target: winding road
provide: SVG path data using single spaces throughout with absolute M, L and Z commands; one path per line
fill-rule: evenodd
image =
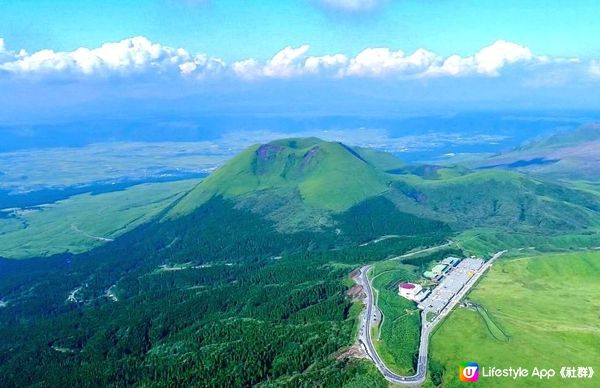
M 359 335 L 359 340 L 364 347 L 367 354 L 375 364 L 376 367 L 389 382 L 396 384 L 411 386 L 417 386 L 423 384 L 426 378 L 429 338 L 433 330 L 450 312 L 469 291 L 472 287 L 494 262 L 498 258 L 507 251 L 503 251 L 495 254 L 481 268 L 450 301 L 442 311 L 429 323 L 426 318 L 429 311 L 426 309 L 421 312 L 421 328 L 419 352 L 417 367 L 417 371 L 414 375 L 408 376 L 399 375 L 391 371 L 385 364 L 377 352 L 373 344 L 371 330 L 375 310 L 372 285 L 368 277 L 368 272 L 374 265 L 369 265 L 363 266 L 360 270 L 360 274 L 358 280 L 366 294 L 366 302 L 367 308 L 362 320 Z M 399 256 L 395 259 L 406 257 L 434 249 L 438 249 L 444 246 L 440 246 L 416 252 L 403 256 Z

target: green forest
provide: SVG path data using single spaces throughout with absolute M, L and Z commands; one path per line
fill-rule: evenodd
M 5 387 L 33 385 L 50 386 L 68 385 L 93 386 L 154 385 L 234 386 L 269 385 L 304 386 L 385 386 L 384 380 L 369 363 L 336 356 L 353 343 L 360 306 L 347 295 L 350 272 L 364 263 L 387 258 L 418 247 L 434 245 L 446 240 L 452 231 L 445 224 L 399 212 L 389 200 L 379 197 L 365 201 L 335 216 L 335 228 L 286 234 L 278 233 L 274 224 L 247 210 L 238 209 L 233 202 L 216 196 L 191 213 L 176 220 L 166 218 L 145 224 L 119 237 L 113 242 L 79 255 L 66 254 L 22 261 L 0 260 L 0 297 L 8 303 L 0 311 L 0 380 Z M 361 244 L 392 232 L 401 237 L 365 245 Z

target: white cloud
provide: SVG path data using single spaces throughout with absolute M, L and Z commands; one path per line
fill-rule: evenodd
M 419 73 L 424 71 L 437 61 L 437 56 L 429 51 L 422 49 L 416 50 L 413 54 L 406 56 L 402 50 L 392 51 L 388 48 L 368 48 L 359 53 L 356 57 L 351 59 L 349 65 L 344 71 L 344 75 L 367 76 L 377 77 L 392 74 L 412 74 Z
M 373 9 L 380 5 L 384 1 L 378 0 L 320 0 L 321 4 L 322 4 L 326 7 L 347 12 L 356 12 L 372 10 Z
M 97 48 L 81 48 L 68 52 L 57 52 L 50 49 L 44 49 L 30 54 L 23 50 L 16 52 L 7 49 L 4 40 L 0 38 L 0 72 L 26 76 L 33 75 L 40 76 L 56 74 L 88 77 L 99 76 L 142 74 L 157 75 L 167 74 L 189 78 L 206 78 L 217 74 L 249 80 L 263 78 L 288 78 L 304 76 L 339 77 L 356 77 L 414 79 L 433 77 L 499 76 L 506 67 L 518 65 L 520 69 L 531 75 L 541 75 L 545 72 L 554 71 L 558 75 L 558 66 L 574 74 L 586 65 L 586 76 L 600 76 L 600 62 L 588 62 L 584 65 L 578 58 L 552 58 L 536 55 L 527 47 L 503 40 L 499 40 L 469 56 L 452 55 L 444 57 L 422 48 L 418 49 L 411 54 L 384 47 L 365 49 L 352 58 L 340 53 L 319 55 L 309 55 L 309 44 L 297 47 L 287 46 L 264 62 L 253 58 L 239 60 L 228 65 L 223 60 L 201 53 L 193 55 L 183 48 L 174 48 L 155 43 L 144 37 L 139 36 L 116 42 L 106 43 Z
M 215 74 L 221 71 L 226 68 L 226 63 L 222 59 L 218 58 L 210 57 L 204 54 L 196 54 L 192 59 L 181 64 L 178 67 L 182 75 L 187 76 L 194 75 L 198 77 L 203 77 L 211 74 Z
M 232 64 L 232 69 L 235 74 L 243 78 L 252 79 L 264 77 L 273 78 L 286 78 L 308 74 L 314 74 L 319 73 L 321 69 L 326 69 L 344 64 L 346 61 L 346 57 L 340 54 L 317 57 L 312 56 L 307 58 L 306 54 L 309 49 L 309 45 L 303 45 L 297 48 L 288 46 L 277 53 L 269 60 L 262 64 L 255 59 L 248 59 L 236 62 Z
M 430 51 L 421 48 L 409 55 L 400 50 L 394 51 L 388 48 L 368 48 L 351 58 L 341 54 L 317 56 L 306 56 L 310 46 L 306 45 L 295 48 L 288 46 L 263 63 L 255 59 L 248 59 L 236 62 L 232 66 L 233 73 L 243 78 L 252 79 L 265 77 L 274 78 L 286 78 L 310 74 L 331 75 L 342 77 L 374 77 L 422 78 L 440 76 L 451 76 L 455 77 L 472 75 L 497 76 L 504 67 L 517 63 L 540 64 L 552 61 L 545 57 L 533 55 L 529 48 L 513 43 L 500 40 L 470 56 L 464 57 L 453 55 L 445 58 Z
M 302 73 L 302 64 L 299 63 L 301 58 L 304 56 L 309 49 L 309 45 L 303 45 L 295 49 L 294 47 L 288 46 L 273 56 L 263 69 L 264 74 L 268 77 L 288 77 Z
M 262 66 L 260 64 L 257 60 L 251 58 L 236 62 L 232 63 L 232 69 L 235 74 L 240 77 L 246 79 L 254 79 L 263 76 Z
M 345 66 L 348 62 L 348 58 L 342 54 L 333 54 L 335 55 L 313 56 L 309 57 L 305 60 L 304 65 L 304 69 L 307 73 L 314 74 L 319 73 L 323 71 L 338 70 Z
M 172 71 L 188 74 L 199 70 L 214 69 L 224 65 L 222 61 L 201 55 L 193 57 L 185 50 L 181 48 L 173 48 L 154 43 L 144 37 L 139 36 L 116 42 L 106 43 L 96 49 L 80 48 L 70 52 L 58 52 L 48 49 L 41 50 L 30 54 L 23 51 L 15 59 L 0 63 L 0 69 L 15 73 L 27 74 L 32 73 L 62 73 L 67 72 L 86 75 L 99 74 L 121 74 L 142 73 L 148 71 L 159 73 L 174 72 Z
M 507 64 L 512 64 L 518 62 L 528 62 L 535 58 L 534 57 L 530 50 L 526 47 L 513 43 L 502 40 L 500 40 L 489 46 L 484 48 L 475 55 L 475 62 L 477 66 L 477 71 L 482 74 L 493 75 L 497 75 L 499 70 Z
M 452 55 L 448 57 L 439 64 L 430 67 L 424 75 L 446 75 L 455 76 L 466 75 L 476 73 L 489 76 L 498 76 L 501 69 L 507 65 L 520 62 L 525 63 L 535 62 L 540 63 L 548 60 L 546 57 L 534 56 L 529 48 L 510 42 L 502 40 L 498 40 L 493 44 L 482 49 L 474 55 L 465 57 L 461 57 L 457 55 Z

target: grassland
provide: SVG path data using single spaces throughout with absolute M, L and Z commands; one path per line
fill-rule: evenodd
M 397 373 L 410 374 L 414 372 L 413 363 L 414 354 L 418 351 L 419 341 L 420 317 L 416 304 L 398 296 L 398 284 L 403 281 L 413 281 L 417 278 L 413 267 L 394 261 L 384 261 L 375 265 L 371 273 L 372 284 L 375 292 L 376 301 L 383 315 L 383 319 L 380 326 L 374 333 L 374 345 L 387 366 Z
M 62 201 L 30 209 L 12 209 L 13 217 L 0 219 L 0 256 L 8 258 L 24 258 L 38 256 L 46 256 L 68 251 L 74 253 L 83 252 L 93 247 L 109 241 L 148 220 L 198 183 L 198 180 L 184 180 L 184 181 L 137 185 L 126 190 L 96 195 L 86 194 L 78 195 Z
M 561 232 L 576 231 L 600 226 L 600 203 L 598 195 L 588 190 L 579 190 L 572 185 L 534 179 L 522 174 L 504 171 L 487 170 L 441 179 L 425 179 L 415 176 L 399 176 L 388 194 L 401 210 L 449 222 L 458 230 L 486 227 L 502 228 L 507 231 L 532 232 L 539 232 L 546 235 Z
M 503 260 L 495 264 L 488 275 L 476 286 L 469 299 L 485 308 L 489 317 L 487 321 L 474 309 L 459 309 L 452 313 L 434 334 L 431 343 L 432 364 L 441 366 L 444 371 L 442 379 L 444 387 L 460 386 L 458 379 L 458 364 L 467 361 L 477 362 L 480 366 L 540 368 L 553 368 L 559 371 L 562 366 L 592 366 L 599 371 L 600 349 L 600 301 L 597 297 L 600 293 L 600 252 L 587 251 L 575 253 L 547 254 Z M 558 377 L 545 382 L 532 378 L 521 380 L 480 378 L 479 386 L 518 387 L 539 386 L 543 387 L 598 386 L 599 377 L 589 380 L 563 380 Z M 498 334 L 490 330 L 490 321 L 508 337 L 508 341 L 496 338 Z
M 19 192 L 51 187 L 67 187 L 92 182 L 128 179 L 133 180 L 155 176 L 172 175 L 178 176 L 187 173 L 209 172 L 223 163 L 232 156 L 232 151 L 224 147 L 216 147 L 210 142 L 154 142 L 150 143 L 136 142 L 113 142 L 109 143 L 98 143 L 80 147 L 34 149 L 0 153 L 0 188 Z
M 575 250 L 584 248 L 592 248 L 600 246 L 600 228 L 595 227 L 580 231 L 576 231 L 555 235 L 551 235 L 533 232 L 528 232 L 509 231 L 498 228 L 476 228 L 464 231 L 457 236 L 455 240 L 460 247 L 466 252 L 478 255 L 489 255 L 494 252 L 506 249 L 510 250 L 511 254 L 521 255 L 525 252 L 553 252 Z

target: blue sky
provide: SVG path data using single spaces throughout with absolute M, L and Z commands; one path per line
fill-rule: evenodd
M 14 48 L 24 48 L 31 51 L 47 48 L 58 50 L 72 50 L 81 46 L 95 47 L 105 42 L 141 35 L 170 46 L 183 47 L 194 52 L 201 51 L 230 60 L 246 57 L 266 58 L 287 45 L 310 44 L 316 54 L 341 52 L 352 55 L 364 48 L 381 46 L 411 51 L 422 47 L 444 55 L 456 53 L 466 55 L 498 39 L 513 41 L 547 55 L 600 57 L 600 40 L 594 38 L 600 35 L 600 25 L 597 21 L 599 6 L 597 1 L 532 0 L 478 1 L 424 0 L 368 1 L 382 5 L 356 11 L 344 11 L 343 7 L 326 6 L 327 1 L 311 0 L 282 1 L 278 0 L 247 1 L 243 0 L 160 0 L 152 1 L 110 0 L 97 1 L 83 0 L 21 0 L 17 1 L 0 1 L 0 35 Z
M 315 0 L 279 1 L 216 0 L 96 1 L 36 0 L 0 1 L 0 107 L 0 119 L 9 121 L 31 119 L 40 120 L 95 115 L 119 115 L 125 111 L 142 113 L 150 111 L 176 114 L 200 112 L 226 114 L 333 113 L 392 114 L 402 111 L 433 109 L 529 108 L 534 109 L 597 109 L 600 104 L 596 91 L 600 83 L 600 24 L 596 21 L 600 6 L 597 1 L 554 1 L 346 0 Z

